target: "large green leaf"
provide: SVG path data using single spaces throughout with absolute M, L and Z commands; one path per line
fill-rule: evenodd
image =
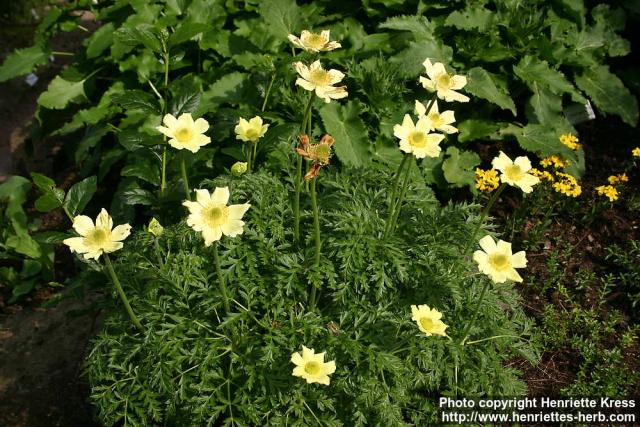
M 538 123 L 545 124 L 555 129 L 564 119 L 562 115 L 562 100 L 560 96 L 551 92 L 551 90 L 545 87 L 540 87 L 535 81 L 532 85 L 533 95 L 529 101 L 529 104 L 532 108 Z
M 287 35 L 296 32 L 298 26 L 302 24 L 300 7 L 297 5 L 295 0 L 264 0 L 260 2 L 259 13 L 267 24 L 267 30 L 275 36 L 282 39 L 283 41 L 287 39 Z
M 113 23 L 109 22 L 94 32 L 94 33 L 88 40 L 87 46 L 86 53 L 87 58 L 95 58 L 101 55 L 103 51 L 109 47 L 113 43 L 113 39 L 114 27 Z
M 466 30 L 478 30 L 484 32 L 491 24 L 494 12 L 485 8 L 480 4 L 468 4 L 465 9 L 453 11 L 445 20 L 444 24 L 448 26 L 452 26 L 459 29 Z
M 516 108 L 514 102 L 510 97 L 505 83 L 498 79 L 499 78 L 480 67 L 473 67 L 467 74 L 468 83 L 465 87 L 464 90 L 471 94 L 489 101 L 499 106 L 503 109 L 510 110 L 516 116 Z
M 458 141 L 463 142 L 472 141 L 478 139 L 485 138 L 498 130 L 500 126 L 498 123 L 490 121 L 474 119 L 470 119 L 459 123 L 458 128 L 459 132 Z
M 528 55 L 521 59 L 519 63 L 513 67 L 514 73 L 534 91 L 541 87 L 545 87 L 555 94 L 570 93 L 574 101 L 582 103 L 587 102 L 584 98 L 566 78 L 560 71 L 551 68 L 547 62 Z
M 26 74 L 32 71 L 36 66 L 46 64 L 48 55 L 41 46 L 34 46 L 23 49 L 18 49 L 11 53 L 0 67 L 0 82 L 3 82 L 15 77 Z
M 113 95 L 112 100 L 126 110 L 141 110 L 151 114 L 159 114 L 161 111 L 157 98 L 151 94 L 140 90 L 130 90 L 123 93 Z
M 616 75 L 610 72 L 607 66 L 603 65 L 595 67 L 589 68 L 580 76 L 576 77 L 576 83 L 593 101 L 598 109 L 602 112 L 610 114 L 615 114 L 621 117 L 623 121 L 632 126 L 636 125 L 638 121 L 638 106 L 637 99 L 633 96 Z
M 209 89 L 202 93 L 200 105 L 197 111 L 197 115 L 201 116 L 212 110 L 220 104 L 224 102 L 235 104 L 239 103 L 242 99 L 244 88 L 244 83 L 248 74 L 237 72 L 233 72 L 224 76 L 211 85 Z
M 169 40 L 170 46 L 175 46 L 180 44 L 209 29 L 210 27 L 208 24 L 202 23 L 185 22 L 177 28 L 175 32 L 170 36 Z
M 349 166 L 360 167 L 366 165 L 371 158 L 370 145 L 366 127 L 358 115 L 358 107 L 356 101 L 349 101 L 346 105 L 342 106 L 335 102 L 326 104 L 320 108 L 320 115 L 327 132 L 335 138 L 334 150 L 339 160 Z
M 71 102 L 79 98 L 86 98 L 84 90 L 84 84 L 85 80 L 74 82 L 68 81 L 57 75 L 50 84 L 45 92 L 41 94 L 37 101 L 43 107 L 51 109 L 63 109 Z
M 432 39 L 435 31 L 437 27 L 424 16 L 410 15 L 406 15 L 402 16 L 398 16 L 389 18 L 379 25 L 380 28 L 411 32 L 416 40 Z
M 64 203 L 65 206 L 71 215 L 74 216 L 81 214 L 84 209 L 95 193 L 97 188 L 97 179 L 94 175 L 73 185 L 69 190 L 66 196 Z
M 141 44 L 155 52 L 162 52 L 162 45 L 157 35 L 157 31 L 152 25 L 146 24 L 139 24 L 134 27 L 124 26 L 115 31 L 114 35 L 117 40 L 124 45 L 133 46 Z
M 456 187 L 460 187 L 466 185 L 473 186 L 475 182 L 475 167 L 480 164 L 480 157 L 476 153 L 469 151 L 461 151 L 454 147 L 449 147 L 445 154 L 445 159 L 442 165 L 442 168 L 446 181 Z

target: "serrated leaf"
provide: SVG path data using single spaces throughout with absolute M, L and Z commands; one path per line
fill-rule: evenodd
M 34 234 L 33 237 L 36 241 L 42 244 L 55 244 L 62 243 L 63 240 L 72 236 L 70 233 L 61 232 L 55 231 L 45 231 L 47 232 L 42 232 Z
M 336 139 L 333 148 L 339 160 L 349 166 L 356 167 L 361 167 L 366 165 L 371 159 L 370 146 L 366 127 L 358 115 L 358 108 L 355 101 L 349 101 L 346 105 L 342 106 L 335 102 L 323 105 L 320 109 L 320 115 L 327 132 Z
M 95 58 L 101 55 L 103 51 L 113 44 L 113 39 L 114 27 L 113 23 L 109 22 L 98 29 L 94 33 L 88 40 L 87 46 L 86 53 L 87 58 Z
M 482 120 L 470 119 L 459 123 L 458 128 L 459 132 L 458 141 L 465 142 L 480 139 L 488 136 L 497 131 L 500 127 L 499 123 Z
M 442 167 L 446 181 L 456 187 L 467 185 L 473 186 L 475 182 L 475 167 L 480 164 L 480 158 L 476 153 L 469 151 L 461 151 L 455 147 L 449 147 L 446 152 Z
M 479 67 L 473 67 L 467 74 L 467 79 L 468 83 L 465 87 L 464 90 L 471 94 L 489 101 L 499 106 L 503 109 L 510 110 L 516 116 L 516 107 L 507 90 L 506 84 L 501 81 L 494 75 Z
M 621 117 L 624 122 L 632 126 L 636 125 L 638 121 L 638 104 L 636 99 L 629 91 L 618 77 L 609 71 L 608 67 L 604 65 L 600 65 L 596 67 L 589 68 L 580 76 L 576 77 L 576 84 L 591 98 L 598 109 L 602 112 L 610 114 L 615 114 Z
M 86 98 L 84 90 L 84 80 L 77 82 L 71 82 L 66 80 L 59 76 L 56 76 L 50 84 L 45 92 L 41 94 L 37 101 L 40 106 L 51 109 L 63 109 L 71 102 L 79 98 Z
M 547 61 L 543 61 L 528 55 L 521 59 L 519 63 L 513 67 L 514 73 L 534 91 L 534 84 L 538 89 L 542 86 L 547 87 L 552 93 L 557 94 L 567 93 L 571 94 L 573 100 L 580 103 L 585 103 L 586 99 L 582 96 L 560 71 L 551 68 Z
M 54 180 L 42 174 L 37 173 L 33 171 L 31 174 L 32 180 L 36 187 L 43 192 L 50 192 L 56 185 Z
M 221 103 L 226 102 L 233 104 L 239 103 L 242 98 L 243 89 L 243 85 L 247 76 L 245 73 L 233 72 L 224 76 L 211 85 L 208 90 L 202 93 L 200 106 L 197 111 L 200 117 Z
M 177 28 L 175 32 L 170 35 L 169 42 L 171 46 L 175 46 L 189 40 L 195 36 L 209 29 L 210 27 L 208 24 L 202 23 L 185 22 Z
M 198 107 L 200 103 L 201 95 L 200 91 L 195 91 L 191 92 L 183 92 L 173 99 L 170 110 L 173 115 L 177 117 L 184 113 L 193 113 Z
M 558 136 L 554 130 L 546 125 L 538 124 L 529 124 L 522 128 L 514 127 L 504 130 L 505 133 L 509 133 L 515 135 L 520 146 L 525 150 L 545 156 L 556 154 L 562 151 L 561 146 L 558 140 Z
M 538 123 L 547 125 L 555 129 L 559 123 L 563 119 L 562 112 L 562 99 L 557 95 L 551 92 L 548 88 L 540 86 L 534 82 L 532 89 L 534 93 L 530 99 L 529 104 L 532 108 L 536 119 Z
M 162 52 L 162 46 L 156 34 L 156 30 L 153 26 L 146 24 L 141 24 L 131 28 L 124 26 L 115 31 L 114 35 L 117 40 L 124 45 L 133 46 L 141 44 L 155 52 Z
M 97 189 L 97 180 L 96 176 L 92 176 L 73 185 L 67 193 L 64 203 L 65 206 L 72 216 L 76 216 L 82 213 L 83 210 L 86 206 L 93 196 Z
M 124 203 L 132 205 L 138 205 L 136 204 L 147 205 L 153 205 L 156 199 L 154 195 L 150 192 L 141 188 L 133 188 L 123 191 L 121 194 L 121 198 Z
M 263 19 L 268 24 L 266 29 L 274 36 L 286 41 L 288 35 L 296 32 L 296 27 L 301 21 L 301 14 L 300 9 L 295 0 L 270 0 L 260 2 L 259 13 Z
M 159 185 L 160 181 L 160 170 L 158 164 L 148 159 L 139 157 L 135 157 L 130 159 L 128 164 L 122 169 L 121 174 L 122 176 L 135 177 L 155 185 Z
M 494 13 L 480 5 L 469 4 L 462 10 L 457 10 L 448 15 L 444 23 L 447 26 L 451 26 L 463 30 L 472 30 L 476 29 L 484 32 L 491 24 Z
M 30 73 L 37 66 L 47 63 L 48 54 L 41 46 L 34 46 L 28 48 L 18 49 L 11 53 L 6 59 L 0 67 L 0 82 L 6 81 L 12 78 Z
M 397 54 L 389 58 L 390 62 L 400 65 L 399 70 L 403 76 L 412 78 L 421 73 L 425 72 L 424 66 L 422 65 L 426 58 L 430 58 L 434 62 L 450 63 L 453 53 L 453 48 L 443 44 L 440 40 L 422 40 L 420 41 L 411 41 L 408 47 Z
M 135 129 L 127 129 L 117 134 L 119 143 L 126 149 L 129 151 L 134 151 L 147 146 L 151 146 L 163 143 L 163 140 L 161 134 L 154 136 L 143 133 Z
M 138 90 L 130 90 L 120 94 L 116 94 L 112 96 L 112 101 L 127 110 L 141 110 L 151 114 L 160 114 L 161 110 L 156 97 L 149 93 Z
M 379 25 L 380 28 L 411 32 L 416 40 L 432 39 L 437 26 L 432 23 L 424 16 L 410 15 L 404 15 L 402 16 L 397 16 L 389 18 Z

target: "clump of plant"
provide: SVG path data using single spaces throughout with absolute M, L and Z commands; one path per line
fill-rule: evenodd
M 485 303 L 478 305 L 478 293 L 485 280 L 474 274 L 472 266 L 457 250 L 457 242 L 468 239 L 476 223 L 464 222 L 474 207 L 459 205 L 441 208 L 428 188 L 418 182 L 409 182 L 406 205 L 398 217 L 396 231 L 383 239 L 385 221 L 380 214 L 387 211 L 386 175 L 378 172 L 324 172 L 319 176 L 317 198 L 322 246 L 321 256 L 316 259 L 314 206 L 303 205 L 300 218 L 301 246 L 294 244 L 289 185 L 267 172 L 246 174 L 239 178 L 223 176 L 205 184 L 206 188 L 217 188 L 209 200 L 204 193 L 188 205 L 191 215 L 186 222 L 164 228 L 155 247 L 153 233 L 137 231 L 119 252 L 114 267 L 145 330 L 139 334 L 119 309 L 107 318 L 105 329 L 94 341 L 86 368 L 101 420 L 108 425 L 119 423 L 147 425 L 164 422 L 186 425 L 214 424 L 223 420 L 229 424 L 308 425 L 316 423 L 359 425 L 384 422 L 399 426 L 437 421 L 435 395 L 516 395 L 526 391 L 513 369 L 504 366 L 503 361 L 517 353 L 535 357 L 526 341 L 530 326 L 517 304 L 516 294 L 509 283 L 496 283 L 484 296 Z M 192 231 L 217 203 L 243 206 L 242 233 L 237 235 L 239 223 L 222 225 L 222 237 L 206 247 L 207 223 L 202 223 L 202 232 Z M 470 340 L 460 345 L 467 323 Z M 468 323 L 478 306 L 477 323 Z M 218 198 L 227 187 L 229 201 Z

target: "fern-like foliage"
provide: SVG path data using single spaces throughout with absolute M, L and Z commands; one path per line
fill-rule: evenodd
M 222 268 L 233 300 L 231 314 L 224 316 L 210 249 L 205 248 L 201 237 L 183 223 L 167 228 L 160 240 L 164 266 L 158 266 L 151 235 L 139 231 L 120 253 L 116 269 L 147 332 L 135 333 L 119 309 L 108 317 L 104 331 L 94 340 L 86 369 L 103 424 L 150 425 L 317 425 L 424 425 L 437 421 L 437 395 L 520 395 L 526 391 L 515 370 L 504 365 L 505 360 L 517 354 L 536 357 L 526 340 L 530 325 L 517 304 L 517 297 L 511 285 L 500 285 L 490 290 L 471 335 L 474 340 L 500 334 L 515 336 L 461 347 L 454 343 L 471 315 L 484 279 L 474 273 L 475 267 L 460 255 L 460 247 L 472 233 L 475 206 L 453 205 L 441 208 L 428 187 L 413 185 L 396 234 L 387 240 L 381 239 L 386 213 L 388 177 L 377 172 L 356 171 L 333 174 L 322 172 L 319 183 L 323 243 L 320 267 L 313 269 L 313 254 L 292 245 L 289 187 L 266 171 L 240 178 L 220 177 L 206 186 L 230 186 L 233 204 L 248 201 L 252 205 L 247 215 L 244 235 L 221 240 Z M 303 345 L 327 352 L 327 360 L 336 360 L 337 367 L 329 386 L 311 384 L 292 376 L 291 354 Z M 452 339 L 421 334 L 411 319 L 410 304 L 428 304 L 442 311 Z M 312 311 L 306 306 L 308 291 L 314 283 L 320 287 L 318 308 Z M 307 209 L 302 222 L 307 240 L 311 242 L 311 213 Z

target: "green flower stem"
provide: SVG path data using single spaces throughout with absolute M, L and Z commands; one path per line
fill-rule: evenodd
M 255 169 L 256 160 L 257 156 L 257 148 L 258 142 L 257 140 L 254 142 L 252 142 L 252 164 L 250 165 L 248 165 L 248 169 L 249 173 L 252 169 Z
M 272 76 L 266 91 L 262 106 L 261 107 L 261 111 L 264 112 L 266 108 L 269 96 L 274 82 L 276 77 L 276 73 L 274 72 Z
M 396 202 L 396 198 L 397 194 L 399 181 L 403 170 L 408 160 L 410 155 L 409 153 L 405 153 L 404 157 L 397 170 L 395 176 L 392 187 L 392 191 L 391 196 L 389 202 L 389 215 L 385 224 L 385 237 L 386 235 L 386 231 L 393 215 Z
M 160 193 L 161 197 L 164 197 L 166 190 L 166 170 L 167 156 L 166 137 L 165 139 L 165 143 L 163 147 L 162 159 L 161 178 L 161 182 Z
M 108 255 L 104 253 L 105 264 L 106 266 L 107 272 L 111 279 L 118 293 L 133 324 L 142 332 L 144 332 L 144 328 L 134 313 L 124 292 L 122 288 L 119 280 L 113 268 L 112 264 Z
M 311 199 L 313 214 L 314 231 L 315 247 L 315 255 L 313 267 L 318 267 L 320 263 L 321 247 L 320 231 L 319 218 L 319 212 L 317 200 L 316 184 L 317 178 L 313 178 L 311 184 Z M 317 286 L 314 284 L 311 291 L 310 300 L 310 306 L 312 309 L 315 307 L 316 299 Z
M 164 267 L 164 263 L 162 259 L 162 252 L 158 241 L 158 237 L 154 237 L 154 247 L 156 254 L 158 263 L 160 267 Z
M 218 242 L 216 241 L 213 245 L 214 261 L 220 289 L 223 299 L 223 303 L 226 315 L 230 312 L 230 305 L 226 285 L 222 273 L 221 268 L 218 251 Z
M 471 239 L 467 243 L 463 251 L 462 252 L 463 256 L 466 256 L 471 248 L 475 243 L 477 235 L 481 228 L 492 207 L 498 199 L 501 194 L 504 190 L 508 184 L 502 183 L 498 189 L 494 193 L 489 201 L 481 213 L 480 218 L 471 236 Z
M 467 338 L 470 330 L 474 323 L 477 317 L 479 310 L 484 298 L 486 292 L 491 282 L 488 280 L 486 280 L 481 291 L 480 296 L 477 301 L 477 304 L 471 319 L 463 331 L 462 338 L 460 342 L 461 345 L 464 345 Z
M 404 179 L 402 185 L 400 189 L 400 193 L 391 211 L 390 217 L 387 221 L 384 238 L 386 239 L 395 228 L 396 222 L 399 216 L 400 211 L 405 197 L 412 166 L 414 162 L 411 159 L 407 167 L 406 167 Z
M 300 236 L 299 227 L 300 221 L 300 198 L 302 174 L 302 157 L 298 155 L 297 158 L 296 173 L 294 185 L 295 193 L 293 202 L 294 224 L 294 240 L 298 243 Z M 312 105 L 314 98 L 314 94 L 313 91 L 310 95 L 306 108 L 301 126 L 301 133 L 304 133 L 309 119 L 310 119 Z
M 247 168 L 247 172 L 251 172 L 251 164 L 252 160 L 251 158 L 252 150 L 251 146 L 252 142 L 248 142 L 245 146 L 247 150 L 246 156 Z
M 182 178 L 185 194 L 188 200 L 190 201 L 191 199 L 191 192 L 187 174 L 186 167 L 185 153 L 183 153 L 181 161 L 181 170 Z
M 479 343 L 496 339 L 501 338 L 513 338 L 520 339 L 520 336 L 510 335 L 495 335 L 497 336 L 492 336 L 490 337 L 477 340 L 471 341 L 466 342 L 466 345 L 470 345 Z

